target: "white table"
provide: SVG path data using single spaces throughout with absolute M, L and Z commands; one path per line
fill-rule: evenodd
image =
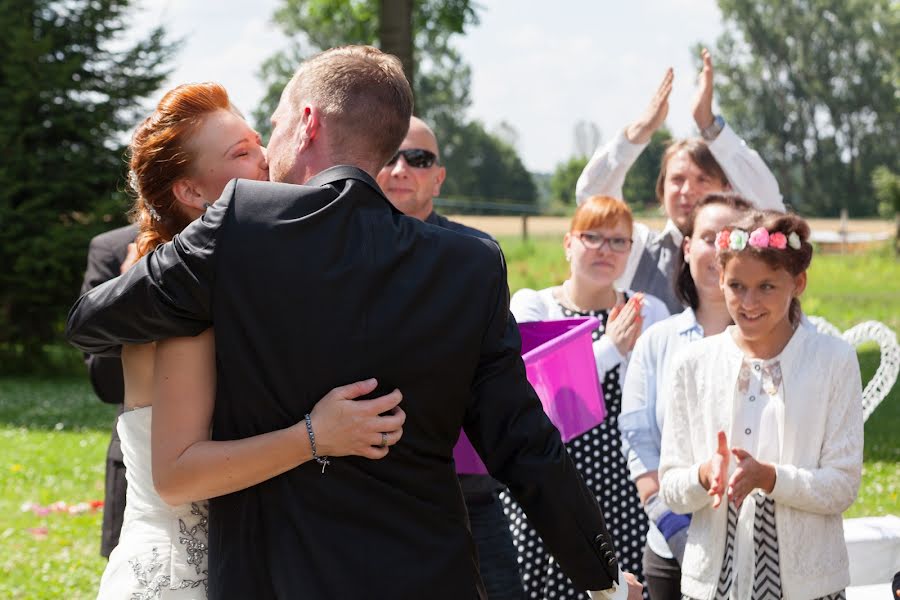
M 888 599 L 891 597 L 890 584 L 895 573 L 900 571 L 900 516 L 889 515 L 881 517 L 865 517 L 844 520 L 844 533 L 849 556 L 851 586 L 848 590 L 848 600 Z

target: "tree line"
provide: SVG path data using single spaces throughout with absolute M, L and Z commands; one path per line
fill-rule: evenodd
M 144 100 L 157 98 L 180 46 L 159 27 L 134 43 L 122 45 L 136 3 L 131 0 L 6 0 L 0 15 L 0 146 L 5 150 L 0 173 L 0 355 L 4 370 L 41 361 L 49 344 L 58 343 L 66 311 L 78 293 L 89 239 L 99 232 L 123 223 L 130 200 L 125 193 L 125 141 L 139 120 Z M 717 96 L 724 115 L 773 168 L 787 201 L 806 215 L 832 215 L 846 207 L 854 217 L 898 211 L 898 122 L 900 95 L 900 14 L 889 0 L 760 0 L 753 3 L 719 0 L 726 30 L 716 42 Z M 493 130 L 465 115 L 470 104 L 471 70 L 453 43 L 478 23 L 480 4 L 467 0 L 417 0 L 411 3 L 412 35 L 411 72 L 418 114 L 435 128 L 449 175 L 442 192 L 451 199 L 564 205 L 573 203 L 575 182 L 600 134 L 579 123 L 575 156 L 561 161 L 552 176 L 528 173 L 515 149 L 515 131 L 503 124 Z M 252 116 L 264 134 L 282 87 L 302 59 L 324 48 L 349 43 L 378 44 L 384 0 L 282 0 L 273 20 L 291 41 L 286 49 L 264 61 L 259 74 L 268 92 Z M 661 129 L 629 174 L 623 193 L 634 203 L 653 204 L 656 175 L 668 133 Z

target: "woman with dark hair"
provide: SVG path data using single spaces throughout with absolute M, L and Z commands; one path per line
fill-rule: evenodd
M 732 191 L 740 194 L 761 210 L 785 210 L 776 179 L 759 155 L 753 150 L 718 116 L 713 114 L 713 68 L 710 52 L 702 50 L 703 67 L 693 107 L 693 116 L 701 137 L 674 141 L 667 148 L 662 158 L 656 186 L 656 196 L 668 220 L 662 232 L 654 232 L 642 224 L 635 225 L 633 247 L 626 267 L 617 283 L 621 287 L 652 294 L 661 299 L 673 315 L 684 308 L 674 293 L 672 283 L 677 265 L 675 258 L 682 241 L 694 205 L 707 194 Z M 576 187 L 576 200 L 580 204 L 586 197 L 599 194 L 622 198 L 624 181 L 629 170 L 649 143 L 653 134 L 663 123 L 668 113 L 668 99 L 673 85 L 673 72 L 669 68 L 644 114 L 594 153 L 579 178 Z
M 153 344 L 125 346 L 122 351 L 126 411 L 119 417 L 118 426 L 127 473 L 127 495 L 124 521 L 118 546 L 114 549 L 100 583 L 99 598 L 135 598 L 194 599 L 207 597 L 207 499 L 250 487 L 309 461 L 327 462 L 327 456 L 356 455 L 374 459 L 383 458 L 402 433 L 403 413 L 397 406 L 401 398 L 398 390 L 375 400 L 352 401 L 376 389 L 374 379 L 331 390 L 301 422 L 284 424 L 286 428 L 241 440 L 209 441 L 216 382 L 214 334 L 211 328 L 194 338 L 169 339 Z M 224 89 L 215 83 L 182 85 L 165 94 L 153 114 L 137 128 L 130 146 L 130 185 L 136 196 L 133 212 L 140 229 L 136 242 L 139 257 L 173 238 L 220 197 L 229 181 L 236 178 L 265 180 L 269 177 L 266 156 L 259 137 L 232 106 Z
M 675 294 L 687 307 L 684 311 L 653 325 L 637 340 L 625 376 L 621 414 L 618 423 L 622 436 L 622 450 L 626 457 L 631 478 L 637 489 L 641 503 L 650 520 L 643 555 L 643 573 L 650 596 L 655 600 L 680 600 L 681 565 L 691 516 L 674 514 L 659 497 L 658 469 L 663 426 L 666 412 L 665 399 L 666 376 L 677 352 L 685 346 L 704 337 L 721 333 L 731 322 L 720 285 L 714 242 L 718 231 L 739 219 L 752 208 L 750 203 L 739 195 L 718 193 L 705 196 L 694 208 L 679 255 Z
M 603 389 L 607 415 L 604 421 L 566 444 L 578 470 L 596 496 L 613 540 L 621 569 L 640 577 L 643 540 L 646 529 L 646 517 L 628 482 L 628 471 L 620 446 L 620 438 L 616 423 L 620 413 L 622 381 L 634 343 L 646 328 L 668 316 L 665 306 L 655 297 L 617 288 L 614 283 L 624 268 L 631 244 L 632 216 L 629 207 L 619 199 L 598 196 L 587 199 L 576 211 L 563 242 L 566 258 L 570 265 L 570 276 L 560 285 L 540 290 L 521 289 L 511 298 L 510 309 L 518 322 L 551 320 L 578 317 L 597 317 L 599 324 L 593 335 L 593 349 L 597 370 Z M 545 550 L 538 534 L 526 523 L 522 509 L 505 495 L 504 499 L 518 551 L 528 597 L 534 599 L 584 598 L 583 590 L 577 590 Z
M 794 215 L 755 213 L 716 234 L 715 245 L 727 310 L 734 323 L 721 333 L 690 344 L 675 359 L 668 382 L 666 416 L 659 469 L 660 497 L 676 513 L 692 513 L 682 568 L 681 592 L 689 599 L 753 600 L 843 598 L 850 578 L 841 514 L 855 501 L 861 479 L 863 432 L 860 372 L 855 348 L 842 339 L 802 326 L 799 297 L 805 289 L 812 253 L 807 222 Z

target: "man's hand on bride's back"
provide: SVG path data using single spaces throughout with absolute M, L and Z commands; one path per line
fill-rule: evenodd
M 379 460 L 387 455 L 390 448 L 400 440 L 406 415 L 399 405 L 403 397 L 399 390 L 373 399 L 355 400 L 372 392 L 378 386 L 375 378 L 334 388 L 317 403 L 310 414 L 318 456 L 339 456 L 354 455 Z M 298 427 L 305 427 L 305 423 L 298 423 Z

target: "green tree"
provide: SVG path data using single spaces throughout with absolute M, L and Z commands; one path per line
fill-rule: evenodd
M 623 187 L 623 199 L 633 206 L 654 207 L 659 203 L 656 194 L 656 183 L 661 167 L 662 157 L 668 144 L 672 139 L 672 135 L 666 127 L 662 126 L 654 132 L 648 145 L 628 172 Z
M 872 215 L 877 209 L 871 183 L 871 172 L 882 163 L 897 170 L 900 101 L 900 13 L 892 0 L 719 0 L 726 31 L 717 41 L 717 96 L 725 116 L 773 168 L 787 200 L 809 214 L 836 215 L 841 208 L 848 208 L 853 215 Z
M 270 129 L 269 119 L 277 104 L 282 90 L 300 63 L 314 53 L 331 47 L 348 44 L 379 44 L 380 0 L 283 0 L 281 7 L 275 12 L 274 21 L 289 39 L 288 49 L 269 58 L 262 66 L 260 75 L 266 86 L 267 92 L 254 114 L 258 129 L 267 137 Z M 471 71 L 452 44 L 453 36 L 464 33 L 467 27 L 479 23 L 475 4 L 467 0 L 417 0 L 413 7 L 413 56 L 415 64 L 413 86 L 416 99 L 416 114 L 431 124 L 439 135 L 445 123 L 457 123 L 459 115 L 468 107 Z
M 575 200 L 575 189 L 578 178 L 584 169 L 588 161 L 588 157 L 572 157 L 568 161 L 558 164 L 551 177 L 550 183 L 551 197 L 551 201 L 566 204 L 574 204 Z
M 444 137 L 440 139 L 442 151 L 442 161 L 449 173 L 442 187 L 442 196 L 465 199 L 488 200 L 497 202 L 510 201 L 518 203 L 536 203 L 537 190 L 531 175 L 524 166 L 514 148 L 493 134 L 487 132 L 480 122 L 473 121 L 449 130 L 445 129 Z
M 126 206 L 123 195 L 123 134 L 137 122 L 138 100 L 156 90 L 167 74 L 163 66 L 174 50 L 158 28 L 136 43 L 124 46 L 120 37 L 126 31 L 130 2 L 126 0 L 55 1 L 45 0 L 7 0 L 0 14 L 0 55 L 0 144 L 5 150 L 0 170 L 0 315 L 0 361 L 17 358 L 30 361 L 40 356 L 44 344 L 58 336 L 63 318 L 79 290 L 88 242 L 92 235 L 120 220 Z
M 454 36 L 464 33 L 467 27 L 478 23 L 476 4 L 468 0 L 416 0 L 412 8 L 414 76 L 412 84 L 416 100 L 415 114 L 430 124 L 438 138 L 443 162 L 447 167 L 449 177 L 443 187 L 443 195 L 465 198 L 535 202 L 537 194 L 535 185 L 513 147 L 487 131 L 481 123 L 465 121 L 462 117 L 470 103 L 471 71 L 452 44 Z M 381 0 L 285 0 L 273 18 L 290 40 L 288 49 L 273 56 L 263 64 L 260 73 L 268 91 L 254 114 L 258 129 L 267 138 L 270 131 L 269 118 L 277 104 L 284 86 L 304 59 L 322 49 L 347 44 L 379 44 Z
M 875 197 L 878 202 L 878 211 L 881 216 L 887 218 L 891 218 L 900 213 L 900 176 L 884 165 L 880 165 L 873 170 L 872 175 L 872 186 L 874 191 Z

